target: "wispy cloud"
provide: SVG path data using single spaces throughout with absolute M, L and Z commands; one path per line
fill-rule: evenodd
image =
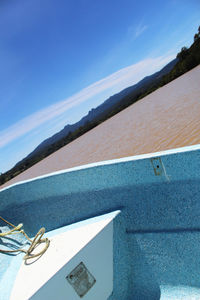
M 148 29 L 148 26 L 144 24 L 142 22 L 140 23 L 136 26 L 134 25 L 129 27 L 128 30 L 128 36 L 133 40 L 134 40 L 144 33 L 144 31 Z
M 42 127 L 43 124 L 50 121 L 54 121 L 62 115 L 72 108 L 80 105 L 86 101 L 99 94 L 105 91 L 110 89 L 116 93 L 125 88 L 129 86 L 134 84 L 140 80 L 145 76 L 149 75 L 158 70 L 167 63 L 174 58 L 174 54 L 169 54 L 171 55 L 162 56 L 155 58 L 148 58 L 141 61 L 137 63 L 122 69 L 101 80 L 98 81 L 70 97 L 62 101 L 58 102 L 35 113 L 30 115 L 2 131 L 0 131 L 0 148 L 1 148 L 24 135 L 39 127 Z
M 148 27 L 146 25 L 140 24 L 136 27 L 135 32 L 135 36 L 136 38 L 140 36 Z

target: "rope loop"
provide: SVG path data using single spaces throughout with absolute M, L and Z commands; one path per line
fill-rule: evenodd
M 16 234 L 20 233 L 23 234 L 30 244 L 30 247 L 26 250 L 22 248 L 19 248 L 15 250 L 6 250 L 0 249 L 0 252 L 5 253 L 25 252 L 25 256 L 22 258 L 25 260 L 26 260 L 40 256 L 44 254 L 48 248 L 50 243 L 50 240 L 47 238 L 42 238 L 45 232 L 45 228 L 43 227 L 41 228 L 33 239 L 34 240 L 30 239 L 23 229 L 20 229 L 24 226 L 23 225 L 21 222 L 20 224 L 16 226 L 6 220 L 2 217 L 0 215 L 0 219 L 12 227 L 14 227 L 12 229 L 7 232 L 3 233 L 0 233 L 0 237 L 4 237 L 12 234 Z M 40 243 L 45 243 L 45 245 L 43 249 L 39 252 L 34 254 L 32 253 L 38 245 L 42 244 Z

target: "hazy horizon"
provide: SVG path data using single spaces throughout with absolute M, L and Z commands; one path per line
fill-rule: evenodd
M 199 100 L 200 94 L 200 87 L 198 79 L 200 75 L 200 65 L 146 96 L 139 101 L 128 107 L 78 138 L 72 142 L 56 151 L 1 186 L 3 188 L 18 182 L 55 172 L 71 168 L 99 162 L 143 154 L 147 154 L 187 146 L 195 145 L 200 143 L 200 121 L 199 117 L 200 113 L 200 104 Z
M 17 3 L 9 1 L 0 3 L 0 36 L 2 42 L 0 46 L 0 60 L 2 67 L 0 71 L 1 84 L 0 123 L 0 172 L 4 172 L 9 169 L 33 150 L 42 141 L 62 129 L 65 125 L 77 122 L 93 108 L 104 102 L 107 98 L 136 83 L 145 77 L 158 71 L 174 58 L 183 46 L 190 46 L 199 25 L 200 7 L 197 1 L 169 1 L 165 3 L 158 1 L 154 3 L 129 1 L 124 5 L 121 1 L 108 3 L 104 0 L 100 3 L 93 1 L 81 2 L 75 7 L 72 1 L 61 1 L 59 5 L 52 1 L 48 1 L 48 9 L 46 10 L 47 1 L 21 0 Z M 168 18 L 170 12 L 170 21 Z

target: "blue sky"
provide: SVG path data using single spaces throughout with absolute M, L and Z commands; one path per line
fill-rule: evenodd
M 43 140 L 60 130 L 67 124 L 76 122 L 92 108 L 98 105 L 111 95 L 135 83 L 144 77 L 157 71 L 175 57 L 182 47 L 190 45 L 200 23 L 200 0 L 156 0 L 152 1 L 118 0 L 57 0 L 0 0 L 0 172 L 4 172 L 28 154 Z

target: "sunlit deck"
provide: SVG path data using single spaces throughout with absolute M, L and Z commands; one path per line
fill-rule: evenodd
M 0 215 L 16 225 L 23 222 L 25 231 L 32 237 L 44 225 L 48 236 L 52 235 L 51 231 L 58 230 L 70 224 L 117 211 L 122 211 L 113 221 L 113 290 L 108 300 L 137 299 L 200 299 L 200 203 L 199 199 L 200 191 L 200 145 L 189 147 L 99 163 L 70 169 L 16 184 L 0 191 Z M 22 255 L 9 255 L 0 253 L 0 300 L 9 300 L 15 280 L 22 261 Z M 13 239 L 0 239 L 0 249 L 14 243 Z M 24 240 L 17 236 L 16 246 L 23 244 Z M 5 232 L 8 228 L 0 222 L 0 230 Z M 89 299 L 90 290 L 82 299 Z M 101 266 L 106 273 L 106 265 Z M 47 299 L 55 299 L 53 295 Z M 43 271 L 38 270 L 38 274 Z

